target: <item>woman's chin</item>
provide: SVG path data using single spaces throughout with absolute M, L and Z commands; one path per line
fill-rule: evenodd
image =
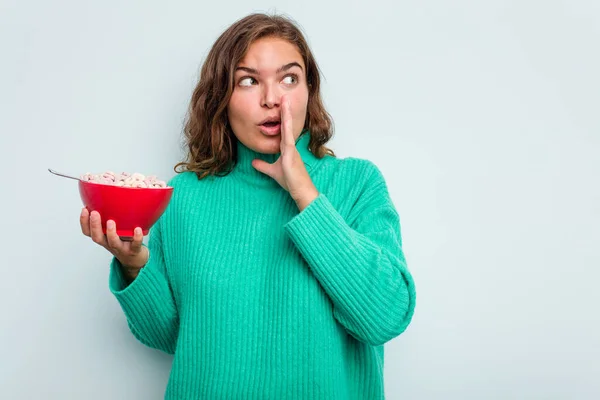
M 267 154 L 274 154 L 280 152 L 280 135 L 273 136 L 271 135 L 263 135 L 261 134 L 257 144 L 258 148 L 259 147 L 258 151 Z

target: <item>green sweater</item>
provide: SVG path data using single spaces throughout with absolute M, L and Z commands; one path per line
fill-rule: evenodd
M 383 345 L 403 332 L 411 321 L 415 306 L 415 287 L 403 254 L 399 218 L 380 170 L 371 161 L 355 158 L 315 157 L 307 147 L 310 133 L 305 132 L 295 144 L 320 195 L 301 212 L 288 193 L 271 178 L 254 169 L 251 164 L 253 157 L 273 162 L 280 156 L 257 153 L 238 142 L 238 163 L 229 175 L 198 180 L 193 172 L 179 173 L 168 182 L 175 190 L 165 212 L 149 232 L 150 259 L 130 286 L 125 284 L 117 258 L 112 259 L 109 281 L 110 289 L 122 307 L 132 334 L 143 344 L 175 355 L 164 398 L 181 400 L 192 399 L 384 399 L 383 366 Z

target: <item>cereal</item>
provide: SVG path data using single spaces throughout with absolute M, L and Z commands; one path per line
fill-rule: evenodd
M 122 172 L 118 175 L 111 171 L 107 171 L 99 174 L 93 174 L 89 172 L 79 177 L 84 181 L 87 182 L 118 186 L 122 187 L 141 188 L 163 188 L 167 187 L 166 182 L 162 180 L 158 180 L 156 176 L 152 175 L 146 176 L 140 173 L 132 173 Z

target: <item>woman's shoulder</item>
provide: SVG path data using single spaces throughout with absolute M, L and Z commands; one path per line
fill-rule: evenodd
M 316 171 L 314 177 L 321 182 L 320 188 L 330 196 L 332 200 L 338 199 L 342 201 L 358 197 L 365 193 L 379 192 L 384 193 L 387 191 L 387 185 L 382 172 L 378 165 L 372 160 L 353 156 L 330 158 L 323 164 L 320 169 Z
M 196 173 L 192 171 L 183 171 L 177 173 L 167 181 L 167 186 L 170 186 L 174 188 L 181 188 L 198 182 L 199 181 L 198 177 Z
M 173 192 L 172 196 L 171 203 L 179 204 L 182 200 L 185 202 L 188 197 L 192 194 L 196 192 L 198 185 L 199 180 L 195 172 L 189 171 L 178 172 L 178 173 L 167 180 L 167 186 L 173 188 Z M 176 207 L 173 204 L 172 207 Z
M 369 159 L 352 156 L 346 157 L 328 157 L 323 166 L 333 172 L 338 177 L 345 177 L 355 182 L 363 181 L 373 179 L 383 179 L 383 175 L 381 170 L 375 162 Z

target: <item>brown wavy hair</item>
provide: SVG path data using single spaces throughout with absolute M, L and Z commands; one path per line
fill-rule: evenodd
M 212 47 L 201 69 L 199 82 L 193 92 L 186 118 L 184 130 L 187 155 L 185 160 L 176 164 L 174 168 L 176 173 L 192 171 L 201 179 L 209 175 L 225 175 L 231 172 L 237 161 L 237 140 L 229 124 L 227 113 L 227 107 L 234 88 L 234 72 L 238 64 L 244 57 L 253 41 L 266 37 L 273 37 L 285 40 L 296 46 L 306 66 L 306 76 L 309 93 L 308 97 L 307 114 L 303 131 L 310 130 L 309 148 L 316 157 L 321 158 L 328 154 L 335 157 L 335 153 L 324 145 L 333 137 L 333 120 L 324 107 L 320 92 L 320 71 L 309 47 L 299 27 L 288 17 L 255 13 L 247 16 L 237 21 L 221 34 Z

